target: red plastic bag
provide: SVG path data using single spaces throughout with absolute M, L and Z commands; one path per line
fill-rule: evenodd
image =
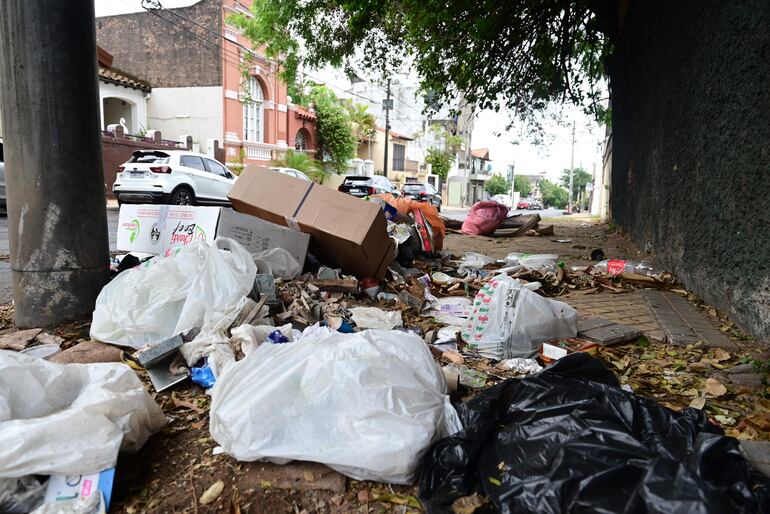
M 481 235 L 483 236 L 492 234 L 502 222 L 507 218 L 509 209 L 505 206 L 495 201 L 481 201 L 473 205 L 467 216 L 462 226 L 462 233 L 472 235 Z

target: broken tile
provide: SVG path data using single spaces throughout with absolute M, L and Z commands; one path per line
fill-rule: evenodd
M 121 362 L 122 358 L 122 350 L 115 346 L 94 341 L 84 341 L 50 358 L 50 361 L 64 364 L 75 363 Z
M 619 323 L 599 317 L 596 317 L 578 321 L 578 337 L 591 341 L 603 346 L 608 346 L 638 339 L 642 335 L 642 331 L 637 328 Z
M 39 328 L 24 330 L 11 333 L 0 336 L 0 349 L 18 351 L 24 350 L 28 346 L 29 346 L 42 331 L 43 330 Z

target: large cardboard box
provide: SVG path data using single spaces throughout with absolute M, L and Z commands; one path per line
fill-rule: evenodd
M 309 235 L 267 221 L 254 216 L 236 212 L 229 208 L 196 206 L 140 205 L 123 204 L 120 208 L 117 239 L 117 248 L 121 251 L 130 251 L 154 254 L 165 254 L 172 248 L 189 244 L 197 240 L 209 241 L 219 236 L 231 238 L 239 242 L 252 254 L 272 248 L 285 248 L 303 267 L 310 239 Z
M 395 244 L 388 236 L 385 218 L 380 206 L 328 188 L 291 177 L 260 166 L 247 166 L 239 177 L 228 196 L 235 210 L 302 231 L 311 236 L 310 249 L 325 265 L 342 268 L 344 272 L 361 277 L 383 278 L 394 256 Z

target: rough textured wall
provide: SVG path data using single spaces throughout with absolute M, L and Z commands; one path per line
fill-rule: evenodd
M 733 320 L 763 340 L 770 340 L 770 28 L 770 3 L 766 0 L 734 1 L 708 0 L 700 2 L 632 2 L 621 30 L 610 75 L 613 103 L 612 217 L 635 238 L 642 248 L 648 248 L 692 290 L 730 315 Z
M 148 82 L 154 87 L 218 86 L 222 84 L 221 58 L 223 45 L 221 0 L 202 0 L 189 7 L 103 17 L 96 19 L 97 44 L 113 55 L 113 66 Z

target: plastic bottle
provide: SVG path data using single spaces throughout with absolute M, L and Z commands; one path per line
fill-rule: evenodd
M 618 275 L 622 273 L 629 273 L 653 277 L 659 276 L 659 272 L 647 263 L 638 261 L 615 259 L 604 260 L 593 266 L 593 270 L 597 270 L 612 276 Z

